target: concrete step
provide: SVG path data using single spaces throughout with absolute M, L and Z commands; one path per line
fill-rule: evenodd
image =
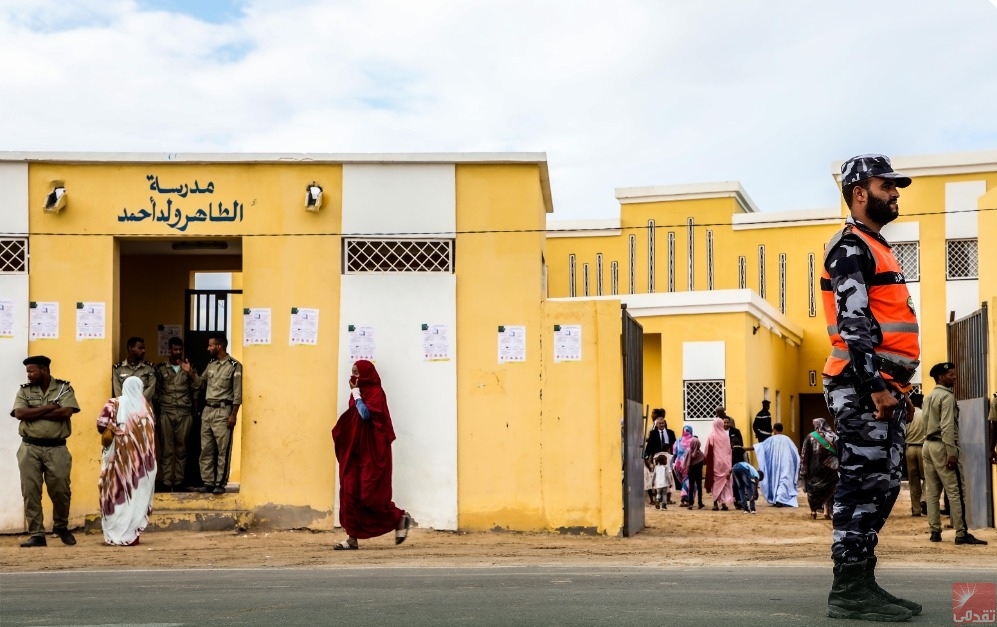
M 221 495 L 209 495 L 194 493 L 159 493 L 154 496 L 152 513 L 146 531 L 233 531 L 250 527 L 253 522 L 252 512 L 241 507 L 239 495 L 231 492 Z M 90 534 L 101 533 L 101 515 L 92 514 L 85 517 L 84 532 Z

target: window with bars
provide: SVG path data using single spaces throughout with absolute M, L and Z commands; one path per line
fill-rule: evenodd
M 629 237 L 629 294 L 635 294 L 635 273 L 636 251 L 636 235 L 631 234 Z
M 611 264 L 611 294 L 615 296 L 619 294 L 619 271 L 618 267 L 619 265 L 617 261 L 613 261 Z
M 576 278 L 576 258 L 575 254 L 569 254 L 568 264 L 569 284 L 569 297 L 576 297 L 577 293 L 576 288 L 577 283 Z
M 668 292 L 675 292 L 675 255 L 676 239 L 675 232 L 668 232 L 667 239 L 667 245 L 668 265 L 667 272 Z
M 596 256 L 596 296 L 603 296 L 603 255 L 599 252 Z
M 978 239 L 973 239 L 946 240 L 946 263 L 947 279 L 978 279 Z
M 585 262 L 582 266 L 583 280 L 583 295 L 586 297 L 590 296 L 589 271 L 589 264 Z
M 811 252 L 808 256 L 808 288 L 809 300 L 808 317 L 816 317 L 817 313 L 816 306 L 816 302 L 815 283 L 816 279 L 815 272 L 815 255 Z
M 906 282 L 919 282 L 919 242 L 899 242 L 891 245 L 895 257 L 900 265 L 905 278 Z
M 649 220 L 647 228 L 648 232 L 648 293 L 655 293 L 655 220 Z
M 454 240 L 422 240 L 400 239 L 377 240 L 369 239 L 344 239 L 344 273 L 357 273 L 380 272 L 388 273 L 401 272 L 435 272 L 452 273 L 454 266 Z
M 694 218 L 687 218 L 687 231 L 688 253 L 687 257 L 688 287 L 688 291 L 694 291 Z
M 684 384 L 684 420 L 701 420 L 715 417 L 717 407 L 726 405 L 725 400 L 725 380 L 686 380 Z
M 739 256 L 738 262 L 739 284 L 739 289 L 746 289 L 746 256 Z
M 765 245 L 758 245 L 758 263 L 759 285 L 759 296 L 764 299 L 766 298 L 765 249 Z
M 912 388 L 910 394 L 923 394 L 922 389 L 922 384 L 918 383 L 914 383 L 916 384 L 912 384 Z
M 28 242 L 27 238 L 2 238 L 0 241 L 0 274 L 19 274 L 28 272 Z
M 786 292 L 787 270 L 787 258 L 786 254 L 782 253 L 779 256 L 779 309 L 781 313 L 786 314 Z
M 714 290 L 714 251 L 713 230 L 707 230 L 706 238 L 707 240 L 707 290 Z

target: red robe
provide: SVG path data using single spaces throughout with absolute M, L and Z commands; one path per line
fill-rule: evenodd
M 395 437 L 386 399 L 377 371 L 371 362 L 363 360 L 356 362 L 359 373 L 358 383 L 363 401 L 371 415 L 370 420 L 363 420 L 351 396 L 348 408 L 339 418 L 332 432 L 339 467 L 340 489 L 340 523 L 349 536 L 358 539 L 372 538 L 395 530 L 404 513 L 392 501 L 392 460 L 391 445 Z

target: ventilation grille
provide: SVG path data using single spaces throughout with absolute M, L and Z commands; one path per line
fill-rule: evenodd
M 346 273 L 387 272 L 437 272 L 452 273 L 454 264 L 454 240 L 415 240 L 401 239 L 381 240 L 359 239 L 346 239 L 344 245 L 344 268 Z

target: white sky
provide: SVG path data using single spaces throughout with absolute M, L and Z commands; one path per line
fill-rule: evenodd
M 614 187 L 740 180 L 762 211 L 837 206 L 837 190 L 829 172 L 831 161 L 870 151 L 901 155 L 997 149 L 997 0 L 840 0 L 832 3 L 791 0 L 461 0 L 281 0 L 240 2 L 236 0 L 0 0 L 0 150 L 337 152 L 546 151 L 550 166 L 556 219 L 617 216 Z

